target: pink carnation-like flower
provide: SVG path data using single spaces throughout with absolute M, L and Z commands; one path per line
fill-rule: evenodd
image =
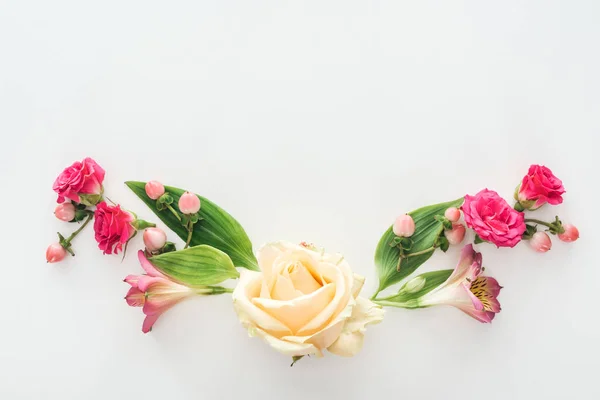
M 563 201 L 562 195 L 565 191 L 561 180 L 555 176 L 549 168 L 539 165 L 531 165 L 527 175 L 523 178 L 518 190 L 517 199 L 525 209 L 536 209 L 547 203 L 554 205 L 561 204 Z
M 78 161 L 65 169 L 56 179 L 53 185 L 53 189 L 58 195 L 57 203 L 61 203 L 65 202 L 65 198 L 81 203 L 82 202 L 81 195 L 97 195 L 99 200 L 102 190 L 102 185 L 105 175 L 104 169 L 97 164 L 93 159 L 89 157 L 80 162 Z
M 118 254 L 129 240 L 135 232 L 135 228 L 131 224 L 134 220 L 134 216 L 130 213 L 121 209 L 120 205 L 110 206 L 106 202 L 102 202 L 97 205 L 94 216 L 95 220 L 94 224 L 95 238 L 98 243 L 98 247 L 106 254 Z
M 466 224 L 476 232 L 482 240 L 491 242 L 499 247 L 513 247 L 521 240 L 522 236 L 526 229 L 523 213 L 515 210 L 503 199 L 494 191 L 484 189 L 474 196 L 466 195 L 462 208 Z

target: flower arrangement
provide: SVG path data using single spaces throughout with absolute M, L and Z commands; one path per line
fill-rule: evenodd
M 123 281 L 130 286 L 124 299 L 129 306 L 141 307 L 145 316 L 141 331 L 149 333 L 161 314 L 190 296 L 231 294 L 234 309 L 250 336 L 258 336 L 276 350 L 293 358 L 292 365 L 306 355 L 322 356 L 324 351 L 341 356 L 354 356 L 362 347 L 367 326 L 383 321 L 384 306 L 414 309 L 442 305 L 452 305 L 480 322 L 490 323 L 501 309 L 498 299 L 501 287 L 495 278 L 484 275 L 483 256 L 474 246 L 489 244 L 512 248 L 526 240 L 536 252 L 545 253 L 552 248 L 551 234 L 564 242 L 572 242 L 580 238 L 577 228 L 560 220 L 544 221 L 526 216 L 545 205 L 562 204 L 565 191 L 562 182 L 546 166 L 532 165 L 515 190 L 513 207 L 495 191 L 484 189 L 473 195 L 468 194 L 456 200 L 424 207 L 397 217 L 383 235 L 375 251 L 375 265 L 379 280 L 378 290 L 369 298 L 360 296 L 366 278 L 352 272 L 349 262 L 342 256 L 306 242 L 296 244 L 280 241 L 264 245 L 255 254 L 250 240 L 239 222 L 213 202 L 196 194 L 155 181 L 143 182 L 130 181 L 125 183 L 185 245 L 179 250 L 167 237 L 167 233 L 153 223 L 139 219 L 135 214 L 104 198 L 104 169 L 89 157 L 64 169 L 52 186 L 58 197 L 55 216 L 62 221 L 80 224 L 68 238 L 59 233 L 57 242 L 49 246 L 46 252 L 46 262 L 55 263 L 75 254 L 72 242 L 92 220 L 96 242 L 104 255 L 125 254 L 129 244 L 140 230 L 145 248 L 138 250 L 138 259 L 146 274 L 128 275 Z M 438 250 L 444 252 L 464 241 L 467 228 L 475 232 L 475 243 L 465 244 L 455 268 L 412 275 Z M 381 292 L 403 282 L 402 286 L 392 295 L 380 297 Z M 227 280 L 238 280 L 234 288 L 222 286 Z

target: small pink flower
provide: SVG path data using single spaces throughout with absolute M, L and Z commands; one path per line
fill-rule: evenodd
M 453 222 L 457 222 L 460 218 L 461 214 L 459 209 L 455 207 L 451 207 L 446 210 L 444 215 L 449 221 Z
M 73 204 L 69 202 L 70 203 L 63 203 L 56 206 L 54 213 L 56 217 L 60 220 L 67 222 L 68 222 L 72 221 L 75 217 L 75 208 Z
M 501 311 L 500 304 L 497 300 L 501 287 L 493 277 L 481 276 L 482 268 L 482 254 L 474 251 L 472 245 L 466 245 L 462 251 L 460 261 L 448 279 L 442 284 L 422 297 L 418 299 L 419 306 L 423 307 L 446 304 L 456 307 L 481 322 L 488 323 L 494 319 L 496 313 Z
M 120 205 L 111 206 L 103 201 L 97 205 L 94 216 L 94 224 L 95 238 L 98 243 L 98 247 L 106 254 L 118 254 L 133 235 L 136 229 L 131 224 L 134 220 L 134 216 L 130 213 L 121 209 Z
M 573 225 L 571 224 L 567 224 L 563 225 L 564 232 L 560 234 L 558 234 L 559 239 L 564 242 L 571 242 L 576 241 L 579 237 L 579 232 L 577 228 Z
M 455 245 L 459 244 L 463 241 L 465 236 L 466 230 L 464 225 L 459 223 L 452 223 L 452 230 L 445 230 L 444 234 L 450 245 Z
M 197 213 L 200 209 L 201 205 L 200 200 L 196 195 L 189 192 L 185 192 L 180 198 L 178 203 L 180 211 L 184 214 L 193 214 Z
M 521 240 L 522 234 L 526 231 L 526 226 L 524 220 L 524 214 L 515 210 L 503 199 L 494 191 L 484 189 L 474 196 L 466 195 L 462 209 L 465 221 L 468 227 L 472 228 L 479 236 L 483 240 L 491 242 L 498 247 L 513 247 Z
M 539 252 L 544 253 L 550 250 L 552 246 L 552 242 L 548 234 L 540 231 L 533 234 L 529 242 L 530 246 L 536 251 Z
M 527 175 L 523 178 L 518 190 L 517 199 L 524 208 L 532 210 L 536 209 L 547 203 L 554 205 L 561 204 L 563 200 L 562 196 L 565 192 L 562 181 L 554 175 L 550 169 L 544 166 L 538 165 L 531 165 Z
M 393 232 L 396 236 L 403 237 L 409 237 L 413 235 L 415 231 L 415 224 L 413 219 L 409 214 L 405 214 L 396 218 L 392 228 Z
M 153 252 L 161 249 L 165 246 L 167 239 L 166 233 L 162 229 L 153 227 L 152 228 L 148 228 L 144 230 L 143 237 L 143 241 L 147 250 Z
M 62 261 L 65 257 L 67 253 L 67 252 L 62 246 L 60 243 L 54 243 L 49 246 L 46 251 L 46 259 L 48 263 L 54 263 Z
M 184 299 L 197 294 L 201 294 L 201 289 L 193 289 L 189 287 L 175 282 L 168 277 L 157 270 L 148 260 L 145 256 L 143 251 L 139 250 L 138 255 L 140 263 L 146 274 L 137 276 L 133 275 L 126 276 L 125 281 L 131 286 L 125 298 L 128 305 L 135 307 L 143 307 L 143 312 L 146 316 L 142 326 L 142 332 L 147 333 L 151 331 L 152 327 L 160 315 Z
M 165 193 L 165 189 L 164 187 L 160 182 L 156 181 L 150 181 L 146 183 L 145 188 L 146 193 L 150 199 L 156 200 L 160 197 Z
M 105 173 L 104 169 L 97 164 L 92 158 L 85 158 L 83 161 L 74 163 L 63 171 L 56 179 L 53 185 L 53 189 L 58 195 L 57 202 L 62 203 L 68 198 L 78 203 L 82 202 L 81 195 L 95 195 L 99 199 L 103 190 L 102 185 L 104 179 Z

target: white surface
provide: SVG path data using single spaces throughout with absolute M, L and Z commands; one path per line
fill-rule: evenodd
M 598 142 L 600 102 L 599 3 L 594 1 L 417 2 L 381 1 L 253 1 L 125 2 L 3 1 L 0 6 L 0 113 L 3 227 L 2 314 L 0 325 L 0 398 L 5 399 L 340 399 L 565 399 L 598 399 L 599 344 L 597 244 Z M 74 242 L 77 257 L 59 265 L 46 265 L 43 253 L 58 229 L 66 234 L 73 227 L 53 219 L 53 179 L 66 165 L 89 154 L 107 169 L 106 195 L 150 220 L 152 214 L 123 186 L 122 181 L 155 179 L 198 192 L 221 204 L 243 224 L 256 246 L 269 240 L 308 240 L 344 254 L 355 270 L 368 278 L 364 293 L 370 295 L 377 283 L 372 258 L 379 236 L 396 215 L 422 205 L 449 200 L 489 186 L 508 198 L 530 163 L 545 163 L 566 183 L 565 204 L 537 213 L 549 218 L 556 214 L 580 227 L 581 240 L 569 246 L 555 240 L 551 253 L 539 256 L 523 244 L 513 250 L 480 246 L 488 272 L 505 287 L 500 296 L 503 309 L 492 325 L 481 325 L 455 309 L 389 310 L 383 324 L 369 328 L 363 352 L 352 360 L 335 357 L 303 360 L 291 369 L 288 360 L 257 339 L 249 339 L 237 320 L 227 296 L 190 300 L 163 315 L 150 335 L 141 334 L 142 312 L 125 305 L 123 276 L 140 270 L 132 250 L 124 260 L 98 252 L 90 228 Z M 451 268 L 456 260 L 457 249 L 448 255 L 437 255 L 423 269 Z M 130 249 L 140 247 L 139 236 Z

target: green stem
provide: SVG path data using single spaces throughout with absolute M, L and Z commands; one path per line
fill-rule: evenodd
M 181 218 L 181 217 L 174 209 L 170 204 L 166 204 L 167 207 L 180 222 L 182 221 Z
M 404 258 L 407 258 L 424 254 L 431 252 L 435 250 L 435 247 L 433 246 L 431 247 L 426 249 L 418 252 L 412 253 L 407 254 Z
M 554 225 L 551 224 L 537 219 L 526 219 L 523 221 L 539 224 L 545 226 L 549 228 L 554 228 Z
M 379 305 L 392 307 L 410 309 L 421 308 L 418 304 L 418 302 L 414 300 L 410 300 L 405 302 L 400 302 L 388 301 L 384 299 L 379 300 L 375 299 L 374 300 L 372 299 L 373 302 Z
M 65 240 L 65 244 L 67 244 L 67 248 L 70 243 L 85 227 L 93 218 L 94 214 L 90 212 L 87 218 L 79 228 L 75 231 L 66 239 Z
M 187 225 L 188 231 L 188 235 L 186 243 L 184 249 L 188 248 L 192 238 L 193 230 L 193 222 L 190 220 Z

